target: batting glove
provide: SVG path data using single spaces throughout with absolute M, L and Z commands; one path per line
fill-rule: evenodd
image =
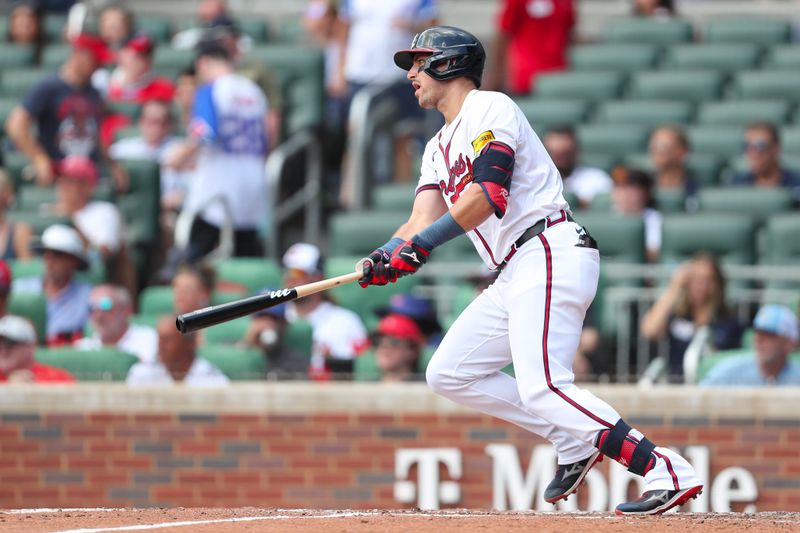
M 361 262 L 363 276 L 358 280 L 360 287 L 365 288 L 370 285 L 385 285 L 389 283 L 394 283 L 398 277 L 398 272 L 390 267 L 391 255 L 386 251 L 379 248 L 371 253 L 368 257 L 363 259 Z
M 411 275 L 417 272 L 427 261 L 431 251 L 413 240 L 409 240 L 399 246 L 393 251 L 390 264 L 391 268 L 397 271 L 399 276 Z

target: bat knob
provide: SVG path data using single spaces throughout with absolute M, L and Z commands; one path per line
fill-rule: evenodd
M 178 315 L 176 318 L 176 326 L 177 328 L 181 333 L 186 334 L 187 332 L 187 327 L 185 322 L 184 315 Z

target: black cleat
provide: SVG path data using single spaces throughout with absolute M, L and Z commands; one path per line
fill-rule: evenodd
M 672 508 L 684 504 L 689 500 L 695 498 L 702 492 L 703 486 L 699 485 L 691 488 L 679 490 L 653 490 L 644 492 L 640 498 L 634 501 L 620 504 L 616 508 L 616 515 L 655 515 L 663 513 Z
M 602 461 L 603 456 L 599 450 L 586 459 L 567 465 L 559 465 L 555 477 L 549 484 L 545 491 L 544 496 L 545 501 L 552 504 L 560 500 L 565 499 L 576 491 L 584 479 L 587 474 L 595 464 Z

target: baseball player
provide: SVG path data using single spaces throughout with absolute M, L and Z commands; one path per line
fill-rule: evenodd
M 596 293 L 600 257 L 594 239 L 574 219 L 562 193 L 561 177 L 519 108 L 504 94 L 479 90 L 485 59 L 483 46 L 473 35 L 459 28 L 436 26 L 416 35 L 410 49 L 397 52 L 393 60 L 406 71 L 420 107 L 441 111 L 446 125 L 427 143 L 411 215 L 390 240 L 363 260 L 362 286 L 386 284 L 420 269 L 436 247 L 466 232 L 487 266 L 500 272 L 496 281 L 473 301 L 450 328 L 427 368 L 426 379 L 431 389 L 445 397 L 520 426 L 551 441 L 557 450 L 559 467 L 544 496 L 551 504 L 574 493 L 590 469 L 606 455 L 645 478 L 645 491 L 639 499 L 618 505 L 617 514 L 660 514 L 697 496 L 704 487 L 687 460 L 667 448 L 656 446 L 640 432 L 628 425 L 612 407 L 574 384 L 571 368 L 585 313 Z M 500 370 L 513 361 L 516 380 Z

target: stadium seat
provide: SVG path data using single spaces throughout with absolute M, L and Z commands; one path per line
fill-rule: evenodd
M 644 44 L 633 46 L 626 44 L 608 43 L 604 44 L 578 45 L 571 47 L 568 52 L 570 68 L 574 70 L 596 70 L 630 72 L 637 70 L 646 70 L 654 67 L 658 56 L 658 47 Z
M 236 381 L 263 380 L 267 369 L 266 360 L 260 350 L 251 348 L 238 348 L 228 345 L 220 345 L 206 344 L 198 348 L 198 356 L 208 361 L 219 368 L 229 379 Z
M 107 110 L 112 113 L 124 115 L 130 119 L 132 123 L 135 123 L 139 116 L 141 109 L 141 105 L 135 102 L 108 101 L 106 104 Z
M 408 184 L 394 184 L 378 186 L 373 191 L 373 208 L 377 210 L 397 211 L 406 210 L 410 213 L 411 208 L 414 200 L 414 195 L 416 187 L 416 183 Z
M 690 152 L 686 160 L 686 167 L 700 186 L 713 185 L 719 182 L 719 174 L 725 163 L 725 158 L 715 155 L 696 152 Z M 647 153 L 641 153 L 632 155 L 624 158 L 624 163 L 629 166 L 650 172 L 653 172 L 652 164 Z
M 105 348 L 94 350 L 81 350 L 70 347 L 64 348 L 37 348 L 35 356 L 40 363 L 61 368 L 68 371 L 79 381 L 123 381 L 126 377 L 129 370 L 138 360 L 137 356 L 111 348 Z
M 800 153 L 800 125 L 792 127 L 783 128 L 780 133 L 782 150 L 787 153 Z
M 167 46 L 156 47 L 153 57 L 153 67 L 159 69 L 170 69 L 176 71 L 180 71 L 194 64 L 195 52 L 191 49 L 178 49 Z
M 719 157 L 728 158 L 742 153 L 742 147 L 744 139 L 744 129 L 739 127 L 716 125 L 702 125 L 700 126 L 692 126 L 687 128 L 687 134 L 693 151 Z
M 778 45 L 771 47 L 761 65 L 762 68 L 771 70 L 788 69 L 800 70 L 800 47 L 796 44 L 791 44 L 787 45 Z
M 632 18 L 611 22 L 606 30 L 606 41 L 616 43 L 637 43 L 660 45 L 667 45 L 688 42 L 692 40 L 693 32 L 691 24 L 687 21 L 681 19 L 663 20 L 644 17 L 640 18 Z
M 169 18 L 165 16 L 137 14 L 135 20 L 137 30 L 145 32 L 157 43 L 167 43 L 171 40 L 172 30 L 171 23 Z
M 313 329 L 310 323 L 305 320 L 295 320 L 287 325 L 286 331 L 284 335 L 284 342 L 287 347 L 291 347 L 303 354 L 307 354 L 310 360 L 313 343 Z
M 472 241 L 466 236 L 458 236 L 435 250 L 435 255 L 431 254 L 431 261 L 472 261 L 477 262 L 479 259 L 476 249 Z
M 54 224 L 70 224 L 69 218 L 53 215 L 43 215 L 34 210 L 15 210 L 6 211 L 6 215 L 9 220 L 16 221 L 25 222 L 31 225 L 34 235 L 40 236 L 46 228 Z
M 615 153 L 611 154 L 599 152 L 593 152 L 582 149 L 579 155 L 579 159 L 580 165 L 590 167 L 598 168 L 603 170 L 609 172 L 620 162 L 621 156 Z
M 633 153 L 643 151 L 646 147 L 650 130 L 647 126 L 632 124 L 600 124 L 596 123 L 582 125 L 577 128 L 576 132 L 582 151 L 603 153 L 620 157 Z
M 590 211 L 592 212 L 582 212 L 575 218 L 597 241 L 601 257 L 606 260 L 623 263 L 643 263 L 645 258 L 644 235 L 644 225 L 642 217 L 627 217 L 611 215 L 607 212 Z
M 159 237 L 160 187 L 160 170 L 157 162 L 143 160 L 119 160 L 121 164 L 128 174 L 130 184 L 127 192 L 119 197 L 117 202 L 125 221 L 127 243 L 149 245 L 155 243 Z
M 4 70 L 11 68 L 21 68 L 33 66 L 34 58 L 34 51 L 33 47 L 25 45 L 16 45 L 4 42 L 2 47 L 0 47 L 0 69 Z
M 691 120 L 692 116 L 691 104 L 683 101 L 653 100 L 638 100 L 630 101 L 625 100 L 621 101 L 606 101 L 599 104 L 595 114 L 595 121 L 603 123 L 635 124 L 654 127 L 667 123 L 674 124 L 686 124 Z
M 789 20 L 775 20 L 753 17 L 723 20 L 714 20 L 708 23 L 703 33 L 704 42 L 715 43 L 747 43 L 759 45 L 770 45 L 790 42 L 791 24 Z
M 745 126 L 749 123 L 760 121 L 766 121 L 780 125 L 788 122 L 791 110 L 791 105 L 788 101 L 764 99 L 760 100 L 748 100 L 713 102 L 708 102 L 701 105 L 698 114 L 698 124 Z
M 726 171 L 723 175 L 722 184 L 729 184 L 729 179 L 734 173 L 747 172 L 751 169 L 746 156 L 742 154 L 728 159 Z M 800 171 L 800 154 L 784 151 L 780 156 L 781 165 L 786 168 L 793 170 Z
M 537 98 L 558 99 L 576 99 L 593 102 L 616 98 L 620 96 L 623 87 L 624 75 L 618 72 L 600 71 L 574 72 L 565 72 L 542 74 L 537 77 L 534 94 Z
M 659 211 L 664 214 L 679 213 L 685 211 L 686 201 L 686 196 L 684 191 L 680 189 L 667 189 L 655 188 L 654 193 L 656 205 Z
M 340 256 L 348 255 L 363 257 L 369 254 L 377 247 L 385 243 L 399 226 L 407 221 L 409 214 L 409 210 L 399 210 L 394 212 L 380 211 L 368 211 L 339 213 L 332 216 L 329 221 L 330 241 L 330 249 Z M 351 265 L 348 271 L 353 270 Z
M 282 274 L 281 267 L 272 259 L 260 257 L 232 257 L 221 261 L 216 265 L 218 282 L 224 282 L 242 285 L 250 295 L 266 287 L 276 289 L 282 286 Z
M 19 99 L 15 98 L 0 98 L 0 138 L 4 138 L 6 134 L 4 126 L 11 112 L 19 103 Z
M 72 51 L 71 45 L 67 44 L 51 44 L 43 49 L 41 59 L 41 66 L 47 68 L 55 70 L 64 65 Z
M 681 100 L 696 102 L 718 99 L 722 93 L 724 78 L 722 73 L 710 70 L 702 70 L 692 71 L 690 76 L 685 70 L 663 70 L 661 71 L 642 71 L 633 74 L 630 83 L 630 93 L 633 98 L 642 99 L 658 99 Z
M 687 44 L 675 45 L 668 48 L 662 66 L 668 69 L 696 69 L 715 70 L 729 72 L 752 68 L 756 65 L 759 55 L 759 48 L 755 45 L 744 43 L 703 43 L 701 44 Z
M 716 254 L 724 263 L 741 264 L 752 264 L 755 260 L 755 222 L 751 216 L 739 214 L 715 213 L 684 214 L 668 215 L 664 217 L 662 232 L 663 239 L 659 261 L 666 264 L 675 264 L 682 263 L 698 251 L 704 250 Z
M 47 310 L 47 303 L 45 294 L 17 292 L 12 292 L 9 297 L 7 308 L 7 313 L 22 316 L 30 320 L 34 326 L 39 343 L 42 344 L 46 338 Z M 13 261 L 17 263 L 20 261 Z
M 748 71 L 736 73 L 734 80 L 734 91 L 740 98 L 757 98 L 770 99 L 774 98 L 790 100 L 800 103 L 800 92 L 798 88 L 800 84 L 800 72 L 785 70 L 767 70 L 763 71 Z
M 48 13 L 44 18 L 44 26 L 46 41 L 51 44 L 54 43 L 59 43 L 64 41 L 64 35 L 67 24 L 67 16 L 65 15 L 54 13 Z
M 158 315 L 168 313 L 172 313 L 174 308 L 173 303 L 173 294 L 171 286 L 165 285 L 151 285 L 142 290 L 139 297 L 139 313 L 147 315 Z
M 790 213 L 772 215 L 767 221 L 766 225 L 764 250 L 761 259 L 762 263 L 778 265 L 795 265 L 800 264 L 800 227 L 800 216 Z
M 738 187 L 722 187 L 704 188 L 699 191 L 699 207 L 701 212 L 718 213 L 735 213 L 753 216 L 755 220 L 761 223 L 771 216 L 782 212 L 791 210 L 793 200 L 791 190 L 784 188 Z
M 44 273 L 44 263 L 42 257 L 35 257 L 28 259 L 10 259 L 8 262 L 12 272 L 13 279 L 20 279 L 28 277 L 41 277 Z M 102 261 L 96 261 L 91 264 L 89 270 L 76 272 L 76 278 L 87 281 L 92 284 L 98 284 L 105 281 L 105 267 Z
M 264 19 L 258 17 L 246 18 L 242 17 L 237 20 L 241 33 L 251 38 L 254 44 L 262 44 L 268 41 L 268 33 L 266 24 Z
M 26 68 L 22 69 L 18 68 L 16 69 L 4 69 L 0 75 L 2 82 L 2 93 L 7 97 L 21 99 L 33 85 L 54 74 L 53 70 L 46 68 Z
M 554 126 L 561 125 L 575 125 L 584 121 L 588 118 L 591 104 L 585 100 L 569 99 L 543 99 L 532 97 L 515 98 L 515 101 L 522 111 L 535 131 L 541 136 Z

